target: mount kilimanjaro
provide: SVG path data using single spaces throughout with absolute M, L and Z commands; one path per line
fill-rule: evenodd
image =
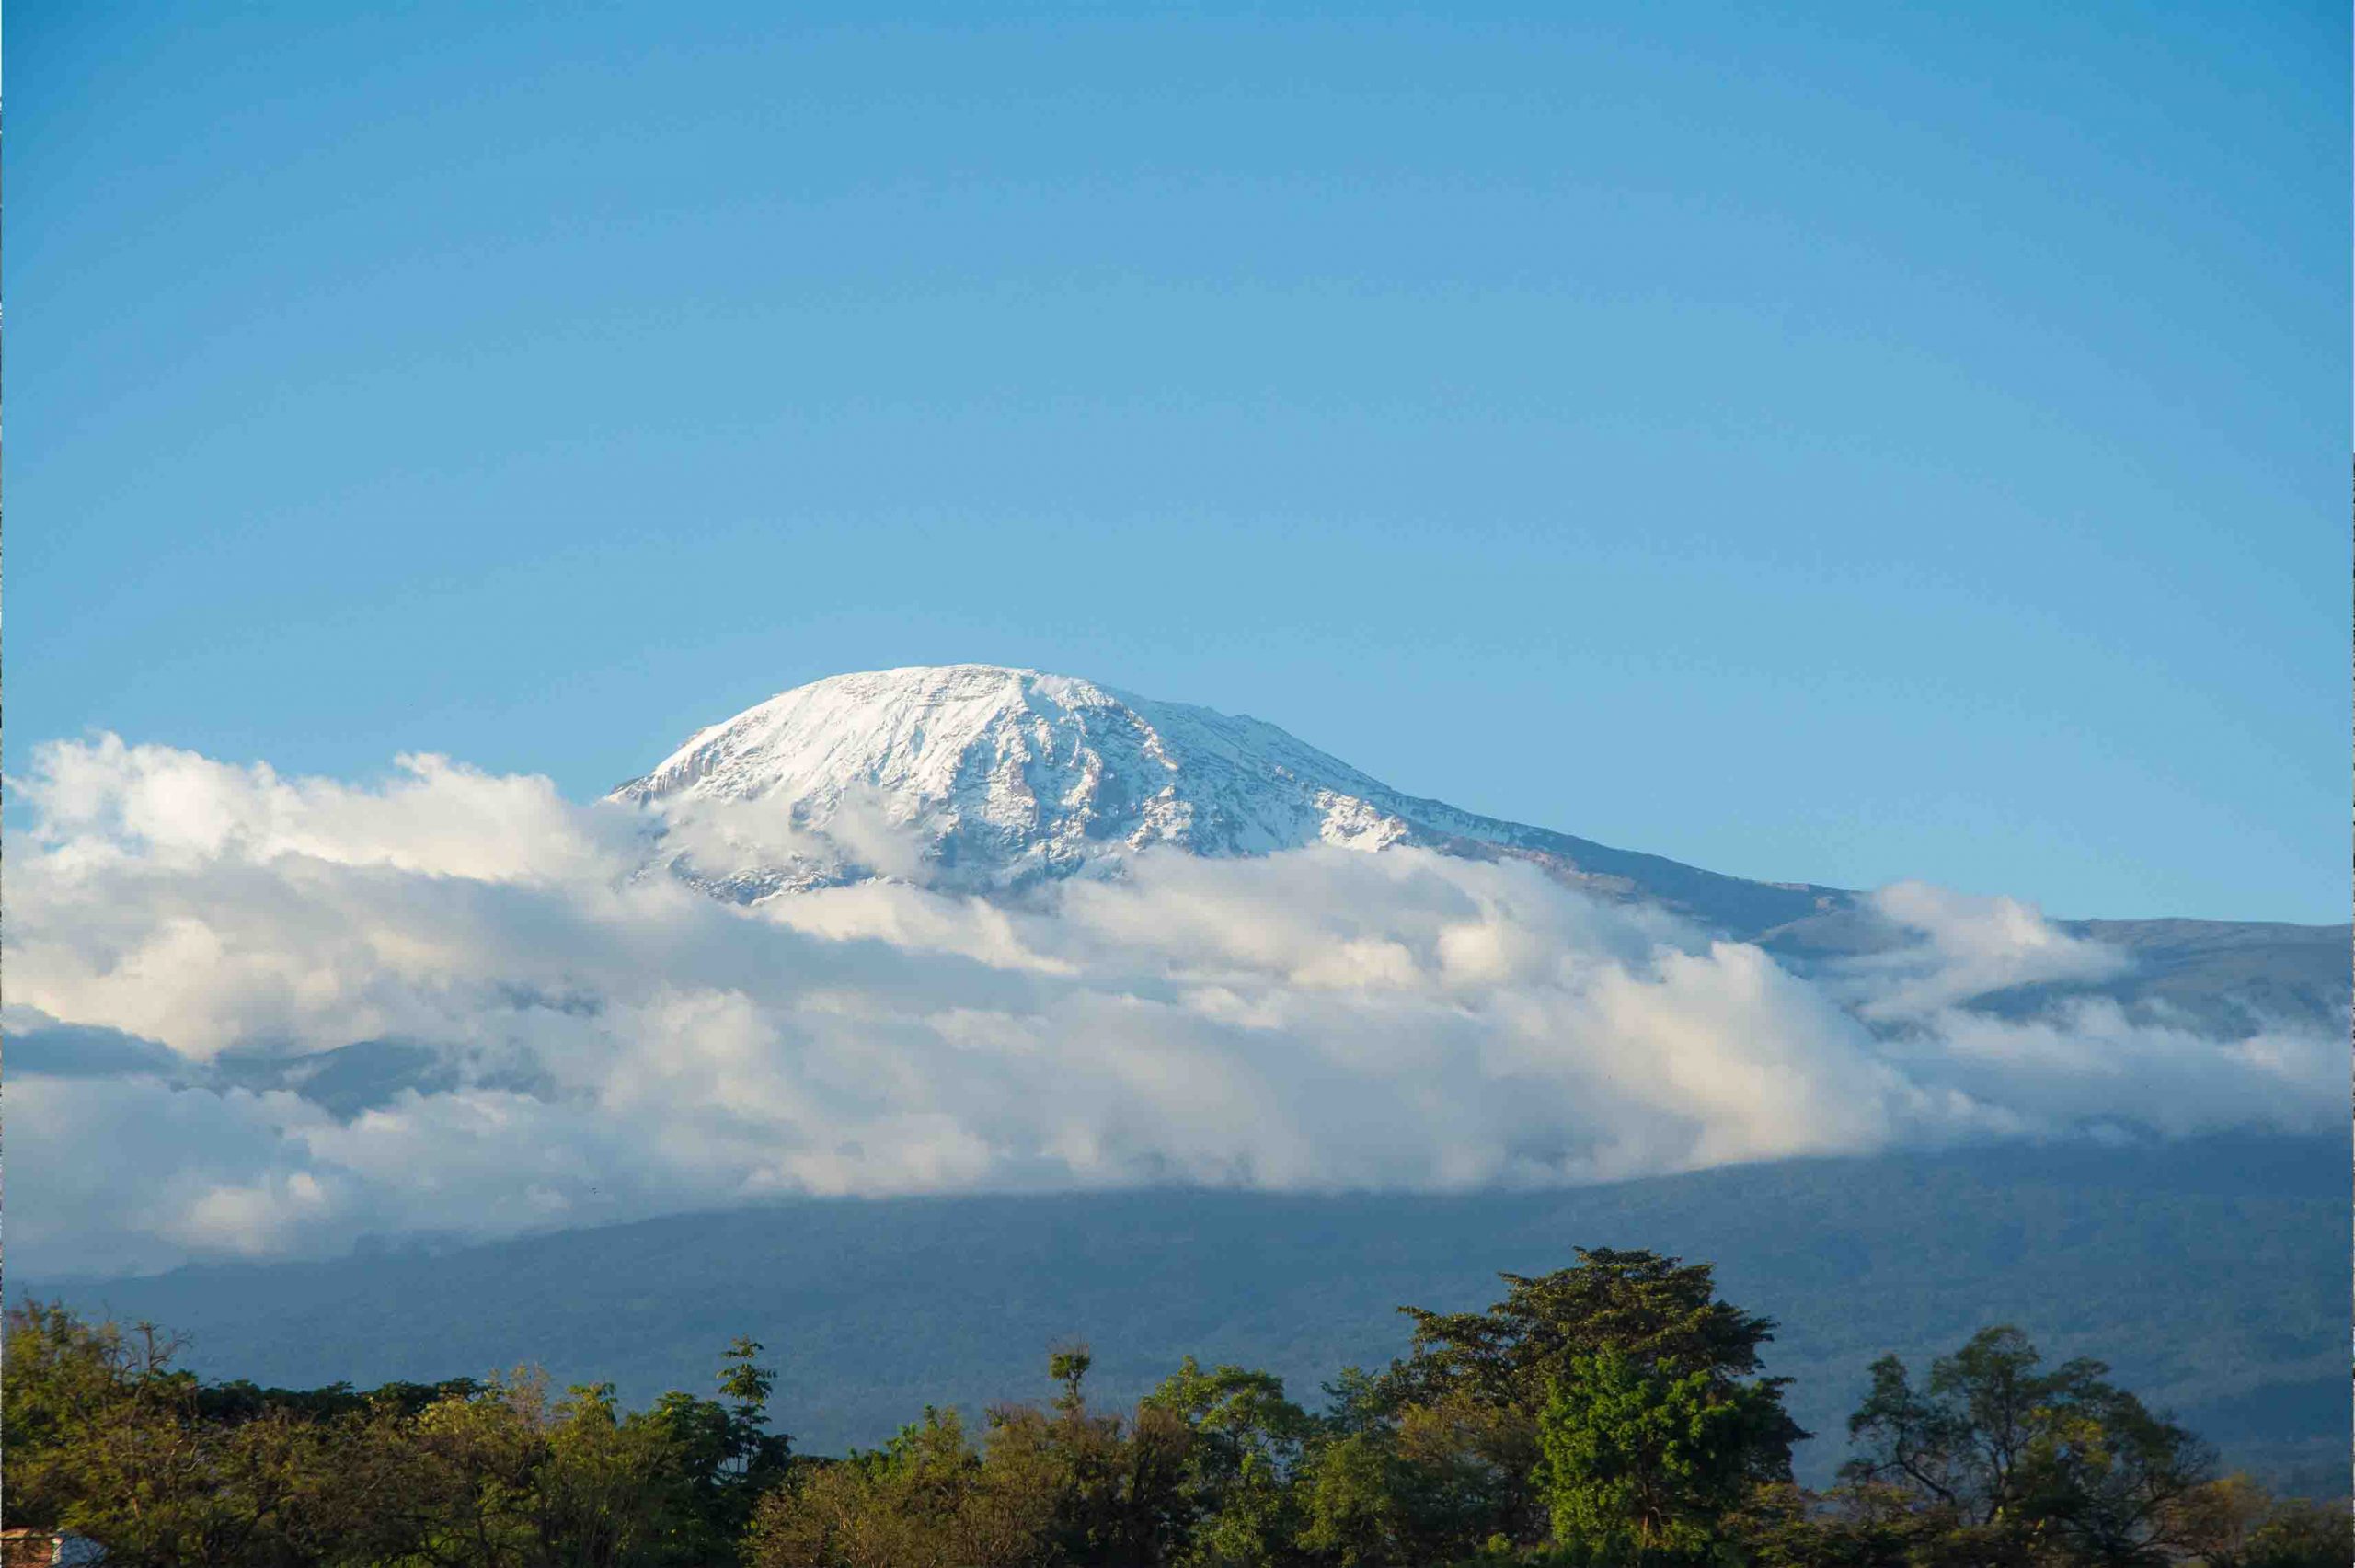
M 1717 936 L 1759 944 L 1794 969 L 1893 946 L 1903 938 L 1855 890 L 1743 879 L 1407 795 L 1260 720 L 1123 692 L 1076 677 L 963 663 L 837 675 L 790 690 L 695 735 L 650 772 L 608 796 L 656 819 L 657 860 L 712 894 L 743 902 L 887 876 L 1000 898 L 1068 876 L 1117 876 L 1128 857 L 1148 852 L 1246 856 L 1321 844 L 1372 851 L 1411 845 L 1465 858 L 1522 861 L 1600 898 L 1649 903 L 1688 919 Z M 2340 1020 L 2349 1007 L 2348 928 L 2171 919 L 2057 921 L 2063 932 L 2108 943 L 2131 957 L 2123 974 L 2102 982 L 2019 989 L 1976 999 L 1991 1012 L 2032 1012 L 2069 994 L 2098 994 L 2219 1034 L 2242 1035 L 2286 1018 Z
M 980 664 L 844 674 L 795 688 L 694 736 L 649 773 L 615 790 L 610 798 L 686 818 L 713 803 L 752 807 L 775 836 L 741 842 L 749 854 L 728 864 L 681 867 L 740 899 L 869 878 L 882 870 L 856 856 L 878 817 L 914 846 L 922 880 L 963 890 L 1002 892 L 1058 876 L 1107 873 L 1127 855 L 1158 848 L 1206 855 L 1249 855 L 1322 843 L 1372 851 L 1408 844 L 1469 858 L 1528 860 L 1565 882 L 1609 898 L 1645 898 L 1731 933 L 1748 934 L 1848 906 L 1852 896 L 1836 888 L 1748 881 L 1408 795 L 1261 721 L 1115 691 L 1073 677 Z

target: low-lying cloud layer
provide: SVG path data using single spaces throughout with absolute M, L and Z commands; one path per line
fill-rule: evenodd
M 2345 1085 L 2338 1039 L 2311 1024 L 2223 1042 L 2087 999 L 2025 1021 L 1969 1012 L 1967 999 L 2002 987 L 2113 975 L 2123 956 L 2056 930 L 2028 906 L 1902 885 L 1875 898 L 1901 945 L 1799 979 L 1755 946 L 1715 941 L 1661 914 L 1597 903 L 1523 866 L 1322 848 L 1247 861 L 1141 856 L 1125 879 L 1067 882 L 1015 909 L 895 882 L 800 894 L 738 909 L 642 869 L 647 823 L 624 808 L 569 805 L 547 784 L 413 757 L 383 786 L 295 779 L 109 738 L 39 750 L 6 880 L 10 1242 L 31 1275 L 149 1269 L 189 1257 L 339 1252 L 365 1236 L 486 1235 L 774 1196 L 1184 1183 L 1298 1189 L 1574 1183 L 1764 1158 L 1995 1137 L 2335 1126 Z M 742 842 L 760 824 L 700 821 L 673 842 Z

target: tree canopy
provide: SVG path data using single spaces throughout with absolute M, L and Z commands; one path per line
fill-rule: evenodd
M 10 1521 L 92 1537 L 121 1568 L 1439 1568 L 1451 1564 L 1654 1568 L 2317 1568 L 2350 1559 L 2347 1508 L 2274 1499 L 2244 1477 L 2219 1476 L 2208 1448 L 2082 1358 L 2048 1368 L 2020 1330 L 1986 1329 L 1916 1379 L 1896 1357 L 1883 1358 L 1849 1426 L 1852 1458 L 1831 1492 L 1792 1483 L 1793 1424 L 1761 1357 L 1775 1325 L 1719 1299 L 1710 1268 L 1650 1253 L 1595 1249 L 1544 1276 L 1504 1276 L 1504 1298 L 1476 1313 L 1412 1309 L 1408 1353 L 1381 1371 L 1343 1368 L 1312 1412 L 1265 1370 L 1186 1359 L 1133 1408 L 1105 1408 L 1090 1395 L 1091 1351 L 1065 1345 L 1045 1359 L 1044 1401 L 965 1413 L 932 1407 L 879 1448 L 832 1459 L 802 1455 L 768 1421 L 778 1389 L 759 1344 L 740 1338 L 720 1354 L 710 1397 L 675 1391 L 633 1412 L 603 1383 L 555 1391 L 532 1368 L 441 1383 L 288 1390 L 202 1381 L 178 1365 L 182 1345 L 153 1325 L 88 1322 L 56 1305 L 24 1305 L 7 1317 L 4 1439 Z

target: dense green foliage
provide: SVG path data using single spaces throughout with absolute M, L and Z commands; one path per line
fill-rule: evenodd
M 2062 1543 L 2077 1560 L 2117 1563 L 2163 1562 L 2188 1540 L 2182 1505 L 2209 1479 L 2213 1461 L 2189 1432 L 2150 1413 L 2136 1397 L 2108 1382 L 2104 1365 L 2082 1358 L 2044 1373 L 2034 1347 L 2016 1329 L 1993 1327 L 1933 1367 L 1925 1391 L 1916 1391 L 1903 1363 L 1888 1356 L 1875 1366 L 1872 1393 L 1848 1425 L 1860 1451 L 1843 1472 L 1853 1481 L 1880 1484 L 1975 1531 L 2010 1531 Z
M 721 1356 L 715 1400 L 676 1391 L 626 1412 L 609 1384 L 574 1385 L 559 1399 L 534 1370 L 440 1384 L 292 1391 L 203 1382 L 174 1363 L 180 1345 L 150 1326 L 89 1322 L 55 1304 L 19 1306 L 7 1319 L 5 1444 L 9 1519 L 93 1537 L 122 1568 L 1425 1568 L 1452 1564 L 1754 1568 L 2321 1568 L 2355 1552 L 2346 1507 L 2278 1503 L 2245 1476 L 2220 1477 L 2207 1447 L 2080 1358 L 2049 1369 L 2017 1330 L 1988 1329 L 1915 1380 L 1894 1356 L 1877 1364 L 1839 1486 L 1813 1493 L 1793 1482 L 1786 1379 L 1761 1375 L 1775 1323 L 1719 1299 L 1712 1268 L 1644 1252 L 1596 1251 L 1543 1276 L 1504 1276 L 1506 1296 L 1480 1313 L 1404 1309 L 1415 1326 L 1409 1352 L 1377 1372 L 1344 1368 L 1312 1413 L 1268 1372 L 1187 1360 L 1131 1408 L 1100 1407 L 1087 1389 L 1094 1356 L 1074 1345 L 1050 1356 L 1051 1399 L 989 1408 L 976 1434 L 955 1408 L 930 1408 L 880 1448 L 833 1460 L 799 1456 L 766 1423 L 776 1383 L 757 1343 L 739 1338 Z
M 764 1430 L 767 1374 L 752 1365 L 760 1347 L 745 1341 L 731 1348 L 721 1380 L 727 1403 L 672 1393 L 649 1411 L 620 1413 L 609 1385 L 575 1386 L 559 1401 L 532 1370 L 429 1389 L 398 1384 L 367 1393 L 207 1386 L 172 1364 L 178 1345 L 149 1325 L 91 1324 L 55 1306 L 16 1308 L 7 1321 L 5 1445 L 9 1523 L 73 1529 L 107 1546 L 109 1562 L 132 1565 L 399 1565 L 403 1568 L 505 1564 L 519 1568 L 666 1568 L 732 1562 L 755 1500 L 787 1475 L 787 1441 Z
M 1555 1538 L 1600 1557 L 1635 1562 L 1648 1558 L 1705 1560 L 1726 1542 L 1726 1522 L 1739 1515 L 1748 1491 L 1761 1481 L 1787 1480 L 1788 1422 L 1772 1388 L 1729 1381 L 1669 1358 L 1647 1362 L 1614 1349 L 1574 1358 L 1539 1420 L 1544 1463 L 1538 1474 L 1548 1494 Z

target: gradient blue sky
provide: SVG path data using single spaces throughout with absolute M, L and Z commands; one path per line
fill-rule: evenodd
M 2348 918 L 2349 24 L 2344 6 L 1818 7 L 1482 7 L 1476 25 L 1431 13 L 982 8 L 875 14 L 752 6 L 103 6 L 29 0 L 9 9 L 9 767 L 37 740 L 104 729 L 296 771 L 372 777 L 408 749 L 547 774 L 583 799 L 654 762 L 690 729 L 827 672 L 966 659 L 1033 665 L 1273 720 L 1404 789 L 1736 873 L 1867 886 L 1907 876 L 2039 898 L 2053 913 Z

